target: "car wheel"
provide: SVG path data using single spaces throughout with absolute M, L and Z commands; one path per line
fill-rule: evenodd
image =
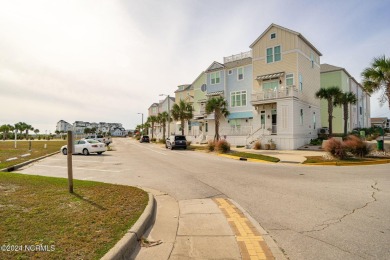
M 88 149 L 84 148 L 86 149 L 83 149 L 83 155 L 89 155 L 89 153 Z
M 97 152 L 98 155 L 101 155 L 103 153 L 101 152 Z
M 62 151 L 63 155 L 67 155 L 67 148 L 64 148 Z

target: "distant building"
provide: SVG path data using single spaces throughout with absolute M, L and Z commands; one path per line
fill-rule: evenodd
M 56 127 L 56 131 L 62 132 L 66 132 L 72 130 L 73 127 L 72 124 L 69 123 L 63 120 L 59 120 L 61 121 L 58 121 Z
M 384 127 L 386 129 L 390 129 L 390 119 L 385 117 L 380 117 L 378 118 L 371 118 L 371 126 L 374 127 L 374 126 L 379 127 Z

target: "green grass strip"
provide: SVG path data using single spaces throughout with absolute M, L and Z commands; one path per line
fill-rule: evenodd
M 233 156 L 247 158 L 252 159 L 256 159 L 271 162 L 275 162 L 275 163 L 280 161 L 280 159 L 278 158 L 273 157 L 264 155 L 251 153 L 243 152 L 230 152 L 232 153 L 228 153 L 228 154 Z

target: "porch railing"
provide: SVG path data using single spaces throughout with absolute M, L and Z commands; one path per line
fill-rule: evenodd
M 278 87 L 274 89 L 270 89 L 265 91 L 256 92 L 252 93 L 252 101 L 259 101 L 273 99 L 288 97 L 296 97 L 300 98 L 300 93 L 296 87 L 294 86 L 286 86 L 288 87 L 282 86 Z
M 226 57 L 224 57 L 224 63 L 232 62 L 238 60 L 240 60 L 246 58 L 252 57 L 252 51 L 246 51 L 248 52 L 244 52 L 237 54 Z
M 220 135 L 224 135 L 239 136 L 244 136 L 250 134 L 253 128 L 252 126 L 231 126 L 227 127 L 221 127 L 220 130 Z

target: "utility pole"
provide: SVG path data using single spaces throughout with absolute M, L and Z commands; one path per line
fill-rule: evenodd
M 68 180 L 69 192 L 72 193 L 73 193 L 73 174 L 72 163 L 73 145 L 73 138 L 72 131 L 68 131 L 67 134 L 68 135 L 67 142 L 67 158 L 68 176 Z

